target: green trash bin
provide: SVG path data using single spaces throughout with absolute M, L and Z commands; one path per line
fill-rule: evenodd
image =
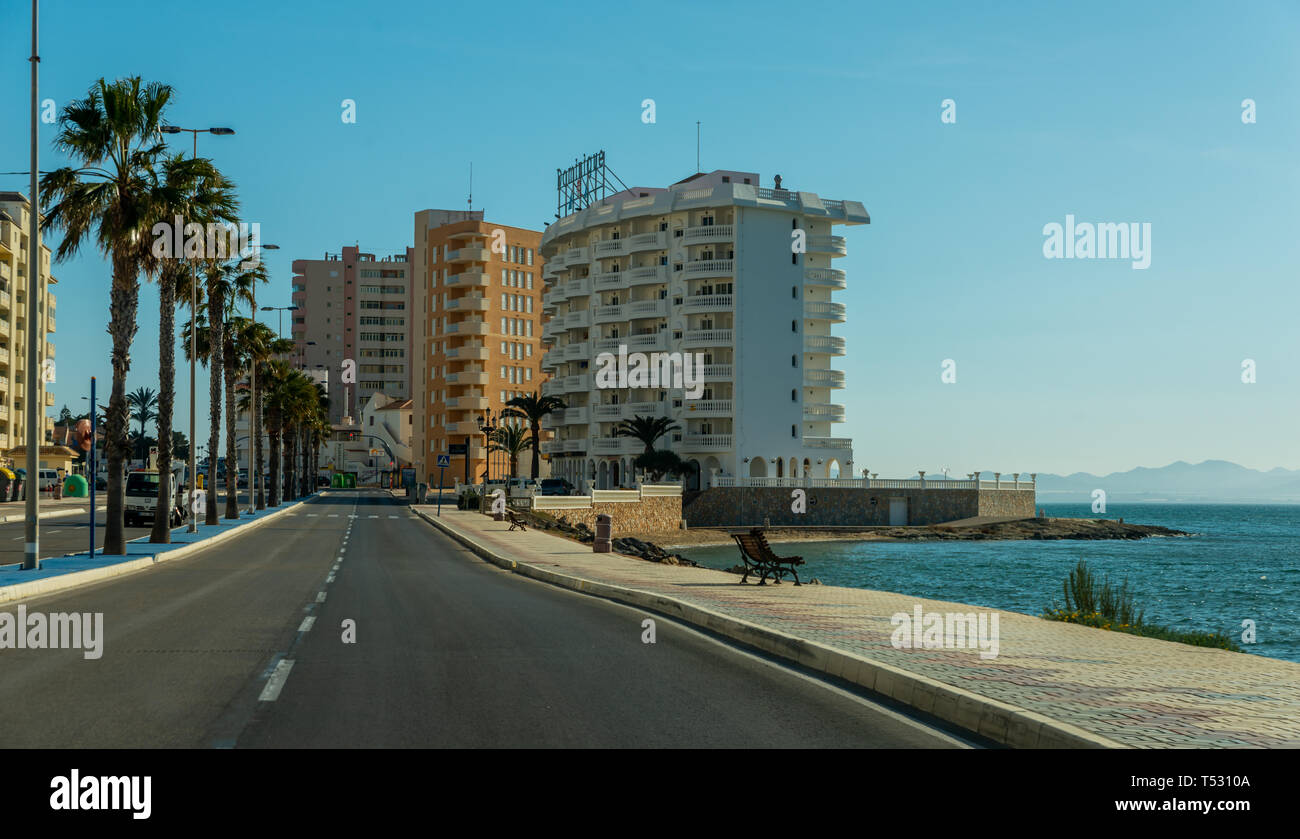
M 81 475 L 74 474 L 68 476 L 65 480 L 63 486 L 63 495 L 66 497 L 74 497 L 83 498 L 88 496 L 88 484 L 86 478 Z

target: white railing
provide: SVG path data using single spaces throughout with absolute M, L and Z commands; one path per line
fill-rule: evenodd
M 720 260 L 698 260 L 686 263 L 684 267 L 684 273 L 688 276 L 727 275 L 734 273 L 734 260 L 728 259 Z
M 623 255 L 627 252 L 627 247 L 626 240 L 620 239 L 611 239 L 597 242 L 594 247 L 594 255 L 597 257 L 609 257 Z
M 625 240 L 627 244 L 628 251 L 633 251 L 657 249 L 662 249 L 666 247 L 666 233 L 661 231 L 647 233 L 634 235 Z
M 806 283 L 814 285 L 828 286 L 834 288 L 843 289 L 847 287 L 846 272 L 840 269 L 826 268 L 810 268 L 805 270 L 804 275 Z
M 729 224 L 723 225 L 704 225 L 685 228 L 684 240 L 688 242 L 695 241 L 708 241 L 729 240 L 734 238 L 734 226 Z
M 843 303 L 814 301 L 804 303 L 804 317 L 810 319 L 823 319 L 837 321 L 844 321 L 846 317 L 846 307 Z
M 803 374 L 803 383 L 805 387 L 818 387 L 841 388 L 845 387 L 845 371 L 829 369 L 817 369 L 805 368 Z
M 715 400 L 686 400 L 683 405 L 683 412 L 687 414 L 694 413 L 698 415 L 731 415 L 733 405 L 732 400 L 713 399 Z
M 667 266 L 645 266 L 631 269 L 621 273 L 626 276 L 626 282 L 633 285 L 642 284 L 654 284 L 667 282 Z
M 713 329 L 711 330 L 690 330 L 685 332 L 683 336 L 684 343 L 689 346 L 710 345 L 728 345 L 732 343 L 733 334 L 731 329 Z
M 805 336 L 804 344 L 805 352 L 816 353 L 825 353 L 835 355 L 843 355 L 845 351 L 845 338 L 837 336 Z
M 592 406 L 592 416 L 595 421 L 616 421 L 622 419 L 622 413 L 625 406 L 620 404 L 604 404 L 602 405 Z
M 845 417 L 845 408 L 842 404 L 828 403 L 805 403 L 803 407 L 803 419 L 810 421 L 818 421 L 843 422 Z
M 726 450 L 732 448 L 732 442 L 733 438 L 731 434 L 720 434 L 688 433 L 683 435 L 682 448 L 689 450 Z
M 812 448 L 841 449 L 852 449 L 852 438 L 818 437 L 803 437 L 802 442 L 805 447 Z
M 622 305 L 607 305 L 594 308 L 593 323 L 618 322 L 628 319 L 624 316 L 624 310 Z
M 663 317 L 667 315 L 667 301 L 662 299 L 654 299 L 650 300 L 636 300 L 623 305 L 628 319 L 650 317 Z
M 830 253 L 844 256 L 847 252 L 846 239 L 842 236 L 815 236 L 806 238 L 806 250 L 811 253 Z
M 703 311 L 724 309 L 729 310 L 734 307 L 734 296 L 729 294 L 717 294 L 713 295 L 692 295 L 685 298 L 681 307 L 682 311 L 687 312 Z
M 973 480 L 913 479 L 845 478 L 781 477 L 751 477 L 719 476 L 713 479 L 713 487 L 812 487 L 835 488 L 886 489 L 965 490 L 1001 490 L 1034 489 L 1034 480 L 1022 480 L 1017 483 L 1013 480 L 977 482 Z
M 706 381 L 722 379 L 729 379 L 733 377 L 733 366 L 730 364 L 707 364 L 703 366 L 703 376 Z

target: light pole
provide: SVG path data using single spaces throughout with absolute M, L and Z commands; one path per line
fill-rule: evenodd
M 190 507 L 187 532 L 192 533 L 197 532 L 196 513 L 194 506 L 197 481 L 195 448 L 196 381 L 197 329 L 197 286 L 198 282 L 197 265 L 192 262 L 191 293 L 190 385 L 189 428 L 189 492 L 187 500 Z M 233 135 L 236 131 L 227 127 L 215 127 L 204 129 L 192 129 L 169 125 L 160 127 L 161 133 L 174 134 L 185 132 L 191 133 L 193 138 L 192 157 L 197 158 L 197 133 L 210 133 L 214 135 Z
M 295 305 L 288 305 L 290 306 L 277 307 L 267 306 L 261 307 L 261 311 L 275 311 L 280 312 L 277 333 L 277 337 L 282 338 L 282 317 L 284 311 L 295 311 L 299 308 Z
M 485 439 L 485 483 L 490 480 L 491 462 L 490 437 L 496 431 L 496 427 L 493 423 L 492 411 L 490 407 L 485 410 L 485 415 L 477 418 L 477 423 L 480 430 L 484 435 Z
M 250 366 L 250 435 L 255 438 L 250 441 L 249 460 L 249 513 L 254 514 L 258 508 L 264 508 L 264 504 L 259 504 L 256 492 L 261 464 L 260 460 L 254 465 L 254 452 L 260 449 L 260 413 L 257 396 L 257 371 L 258 359 L 254 358 Z M 250 307 L 254 333 L 256 335 L 257 315 L 258 309 L 256 305 L 256 280 L 252 285 Z M 278 250 L 280 246 L 273 244 L 265 244 L 260 246 L 262 250 Z
M 25 543 L 23 569 L 33 570 L 39 567 L 39 447 L 43 439 L 43 397 L 38 387 L 37 369 L 40 363 L 39 352 L 46 339 L 43 323 L 39 320 L 38 302 L 41 274 L 41 249 L 39 225 L 38 160 L 38 68 L 39 64 L 38 35 L 39 1 L 32 0 L 31 99 L 30 147 L 30 202 L 28 262 L 27 319 L 26 383 L 25 387 L 26 463 Z

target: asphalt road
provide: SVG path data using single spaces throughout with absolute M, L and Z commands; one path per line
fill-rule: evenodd
M 80 650 L 0 650 L 0 747 L 697 747 L 948 747 L 959 742 L 893 711 L 657 617 L 656 644 L 642 644 L 642 612 L 518 577 L 481 561 L 413 515 L 385 492 L 335 492 L 311 501 L 288 515 L 188 559 L 83 589 L 26 601 L 27 611 L 104 613 L 103 658 L 87 661 Z M 345 643 L 344 621 L 354 621 L 355 643 Z

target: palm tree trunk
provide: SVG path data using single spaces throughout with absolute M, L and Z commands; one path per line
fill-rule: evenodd
M 281 495 L 280 470 L 281 436 L 278 416 L 273 413 L 269 419 L 270 446 L 268 471 L 270 476 L 269 499 L 269 506 L 274 507 L 279 506 Z
M 129 450 L 127 435 L 129 422 L 125 393 L 126 378 L 130 367 L 130 347 L 137 329 L 136 319 L 138 306 L 139 286 L 136 265 L 126 256 L 114 256 L 113 281 L 110 299 L 110 317 L 112 385 L 105 425 L 105 439 L 108 467 L 107 490 L 107 515 L 103 553 L 107 555 L 125 555 L 124 508 L 124 461 Z M 29 445 L 39 441 L 38 432 L 28 429 Z M 29 333 L 27 340 L 44 339 L 34 333 Z M 32 483 L 29 492 L 35 491 L 36 484 Z M 31 480 L 38 476 L 27 476 Z
M 210 421 L 208 453 L 209 464 L 205 525 L 219 525 L 217 509 L 217 455 L 220 449 L 222 381 L 223 311 L 224 302 L 219 292 L 209 293 L 208 309 L 209 331 L 208 359 L 210 375 Z
M 228 337 L 223 346 L 223 368 L 225 388 L 226 462 L 226 500 L 225 519 L 238 519 L 240 515 L 238 504 L 238 481 L 239 461 L 237 449 L 237 438 L 235 402 L 235 388 L 236 368 L 233 345 L 233 340 Z
M 309 477 L 309 468 L 310 434 L 305 431 L 301 436 L 302 454 L 302 469 L 301 484 L 302 490 L 301 495 L 304 497 L 310 494 Z
M 253 416 L 252 425 L 254 459 L 256 466 L 257 497 L 255 501 L 256 509 L 261 510 L 266 508 L 265 495 L 266 488 L 264 484 L 262 433 L 261 398 L 259 393 L 255 391 L 252 395 L 251 406 Z
M 150 543 L 170 543 L 171 513 L 174 507 L 175 488 L 171 486 L 173 404 L 175 384 L 175 305 L 176 289 L 174 272 L 167 265 L 159 274 L 160 318 L 159 349 L 159 371 L 160 387 L 158 399 L 159 488 Z
M 293 479 L 295 444 L 293 426 L 287 426 L 283 434 L 284 446 L 283 471 L 283 480 L 285 500 L 292 500 L 296 497 L 293 493 L 294 486 Z
M 531 477 L 534 481 L 538 478 L 540 469 L 540 421 L 534 421 L 530 423 L 530 431 L 532 436 L 531 447 L 532 451 L 531 460 Z

